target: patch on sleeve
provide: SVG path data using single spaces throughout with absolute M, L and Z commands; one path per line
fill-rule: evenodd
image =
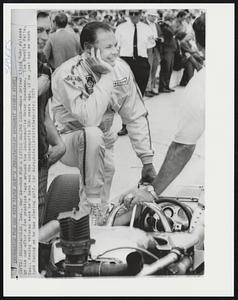
M 72 86 L 78 89 L 82 89 L 83 87 L 83 83 L 80 77 L 81 76 L 75 75 L 70 75 L 72 74 L 68 75 L 66 75 L 68 76 L 63 79 Z
M 95 79 L 94 79 L 93 75 L 90 74 L 86 76 L 86 83 L 85 88 L 88 94 L 92 94 L 93 92 L 93 88 L 96 83 Z
M 129 78 L 125 77 L 119 80 L 114 81 L 113 84 L 114 87 L 126 85 L 128 84 L 128 79 Z

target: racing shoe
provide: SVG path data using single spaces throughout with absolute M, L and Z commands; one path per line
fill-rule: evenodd
M 153 97 L 154 95 L 152 91 L 145 91 L 145 95 L 144 93 L 145 97 Z
M 128 134 L 128 132 L 126 127 L 127 126 L 123 124 L 122 127 L 122 128 L 118 133 L 117 132 L 118 136 L 123 136 Z
M 160 88 L 159 91 L 159 93 L 168 93 L 173 92 L 171 90 L 164 88 Z
M 111 206 L 107 203 L 101 203 L 101 199 L 97 198 L 99 199 L 92 199 L 94 200 L 90 202 L 91 207 L 90 216 L 90 225 L 93 226 L 102 226 L 106 224 L 109 215 L 110 215 L 112 208 L 113 210 L 113 205 Z

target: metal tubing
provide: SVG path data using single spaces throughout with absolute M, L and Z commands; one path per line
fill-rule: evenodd
M 179 255 L 173 252 L 170 253 L 164 257 L 160 259 L 154 263 L 153 264 L 144 266 L 144 267 L 142 270 L 137 276 L 144 276 L 151 275 L 169 265 L 172 263 L 176 262 L 179 258 Z

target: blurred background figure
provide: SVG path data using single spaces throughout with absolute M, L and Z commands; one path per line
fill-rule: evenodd
M 117 26 L 115 32 L 118 44 L 120 51 L 120 57 L 126 61 L 129 65 L 135 77 L 135 80 L 139 88 L 143 97 L 148 82 L 150 71 L 150 65 L 148 61 L 148 52 L 155 46 L 155 42 L 151 28 L 146 24 L 142 23 L 140 20 L 141 14 L 141 10 L 129 10 L 129 20 Z M 121 131 L 117 132 L 119 136 L 127 134 L 127 130 L 125 125 L 123 124 Z
M 80 35 L 83 28 L 88 22 L 88 20 L 83 16 L 75 16 L 73 19 L 74 27 L 73 27 L 76 34 L 78 34 L 78 38 L 80 38 Z
M 174 20 L 173 15 L 169 14 L 165 14 L 164 17 L 164 22 L 160 22 L 160 24 L 163 36 L 163 41 L 161 49 L 161 67 L 160 71 L 159 88 L 159 92 L 162 93 L 169 93 L 175 91 L 169 87 L 171 77 L 173 69 L 175 53 L 177 48 L 177 44 L 175 38 L 175 33 L 173 29 L 173 24 Z
M 161 42 L 163 41 L 162 32 L 159 24 L 158 23 L 158 16 L 159 16 L 156 10 L 147 10 L 145 14 L 146 18 L 145 19 L 145 24 L 149 25 L 153 33 L 153 37 L 155 42 L 155 46 L 148 51 L 148 59 L 150 66 L 150 73 L 148 82 L 145 93 L 145 96 L 150 97 L 151 97 L 158 94 L 158 90 L 157 92 L 155 88 L 156 80 L 156 72 L 158 67 L 160 63 L 160 52 Z
M 184 69 L 182 78 L 180 82 L 181 87 L 182 86 L 186 86 L 194 74 L 194 70 L 198 71 L 202 68 L 204 59 L 201 55 L 197 49 L 193 50 L 191 45 L 189 42 L 191 38 L 192 37 L 184 32 L 178 32 L 177 37 L 179 40 L 180 38 L 179 45 L 181 50 L 181 54 L 184 59 L 184 63 L 183 65 Z
M 54 70 L 64 62 L 70 58 L 75 56 L 79 54 L 80 48 L 79 37 L 77 37 L 74 31 L 72 32 L 66 29 L 68 22 L 68 16 L 64 13 L 60 13 L 55 16 L 54 23 L 56 28 L 56 32 L 52 33 L 49 38 L 43 50 L 46 57 L 53 70 Z
M 104 17 L 103 22 L 107 24 L 114 30 L 114 25 L 113 16 L 108 14 L 107 13 Z
M 115 23 L 115 25 L 116 27 L 121 24 L 126 22 L 127 21 L 126 16 L 126 10 L 120 10 L 117 15 L 117 19 Z
M 97 11 L 95 10 L 89 10 L 88 13 L 88 22 L 98 21 L 96 20 L 98 20 L 97 15 Z
M 175 33 L 179 32 L 179 31 L 187 33 L 188 31 L 188 24 L 187 20 L 189 15 L 189 11 L 185 10 L 181 10 L 177 13 L 176 17 L 174 21 L 174 29 Z

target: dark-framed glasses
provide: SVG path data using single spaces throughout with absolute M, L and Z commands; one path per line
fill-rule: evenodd
M 139 12 L 134 12 L 130 11 L 129 14 L 131 16 L 137 16 L 141 13 Z

